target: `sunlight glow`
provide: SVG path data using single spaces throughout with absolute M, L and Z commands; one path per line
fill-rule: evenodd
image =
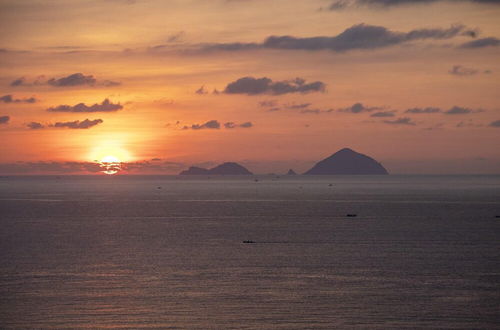
M 117 157 L 110 155 L 103 157 L 99 163 L 103 173 L 110 175 L 112 175 L 118 173 L 122 168 L 122 163 Z

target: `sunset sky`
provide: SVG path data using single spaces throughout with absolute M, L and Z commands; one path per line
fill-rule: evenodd
M 290 168 L 302 173 L 315 162 L 346 146 L 377 159 L 392 173 L 500 173 L 500 1 L 490 0 L 421 1 L 401 0 L 65 0 L 0 0 L 0 174 L 83 174 L 96 172 L 95 161 L 110 155 L 128 164 L 124 173 L 141 174 L 156 173 L 175 174 L 191 165 L 210 166 L 226 161 L 239 162 L 255 173 L 284 173 Z

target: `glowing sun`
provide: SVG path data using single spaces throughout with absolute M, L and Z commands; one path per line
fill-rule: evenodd
M 122 163 L 117 157 L 110 155 L 104 157 L 100 160 L 99 164 L 102 169 L 102 172 L 106 174 L 111 175 L 118 173 L 121 169 Z

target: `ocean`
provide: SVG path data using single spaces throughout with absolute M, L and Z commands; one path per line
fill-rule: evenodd
M 254 176 L 232 177 L 124 176 L 68 176 L 0 177 L 0 328 L 45 328 L 276 329 L 498 329 L 500 325 L 500 176 Z

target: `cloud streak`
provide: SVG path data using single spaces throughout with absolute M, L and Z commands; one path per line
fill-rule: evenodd
M 266 77 L 260 78 L 248 77 L 244 77 L 228 84 L 224 90 L 224 94 L 242 94 L 251 95 L 266 94 L 279 95 L 293 93 L 325 92 L 326 86 L 323 82 L 318 81 L 307 83 L 305 79 L 297 78 L 293 80 L 279 81 L 274 81 Z
M 497 5 L 500 3 L 495 0 L 456 0 L 452 1 L 448 0 L 335 0 L 325 9 L 332 11 L 338 11 L 348 9 L 350 8 L 365 7 L 382 9 L 401 6 L 420 5 L 430 4 L 440 2 L 459 2 L 457 1 L 484 4 L 488 4 Z
M 88 129 L 99 124 L 103 123 L 103 119 L 98 119 L 92 120 L 86 119 L 82 121 L 76 120 L 77 121 L 61 122 L 57 122 L 54 124 L 50 126 L 58 128 L 81 129 Z
M 251 122 L 246 122 L 239 124 L 232 122 L 227 122 L 223 124 L 226 129 L 243 128 L 249 128 L 253 127 L 253 123 Z
M 71 87 L 75 86 L 88 85 L 92 86 L 98 81 L 91 75 L 85 75 L 81 73 L 75 73 L 68 76 L 56 79 L 57 78 L 52 78 L 47 81 L 49 85 L 57 87 Z
M 387 124 L 394 125 L 405 125 L 414 126 L 417 124 L 410 119 L 412 118 L 406 117 L 402 117 L 395 120 L 385 120 L 382 122 Z
M 494 37 L 486 37 L 488 38 L 483 38 L 467 42 L 464 43 L 460 45 L 460 48 L 469 49 L 473 49 L 489 47 L 496 47 L 500 46 L 500 39 L 498 39 Z
M 92 75 L 86 75 L 82 73 L 75 73 L 64 77 L 58 78 L 51 78 L 46 81 L 44 76 L 39 76 L 35 81 L 29 81 L 24 77 L 16 79 L 10 83 L 11 87 L 27 86 L 42 85 L 49 85 L 55 87 L 76 87 L 89 86 L 89 87 L 100 86 L 109 87 L 118 86 L 122 84 L 119 82 L 108 80 L 98 80 Z
M 230 121 L 223 124 L 222 124 L 217 120 L 211 120 L 201 124 L 193 124 L 190 126 L 185 126 L 181 129 L 186 130 L 202 130 L 206 129 L 211 130 L 219 130 L 222 126 L 226 129 L 246 128 L 250 128 L 254 126 L 252 122 L 247 121 L 249 122 L 238 123 L 240 124 Z
M 10 93 L 9 95 L 5 95 L 1 97 L 0 98 L 0 102 L 7 103 L 33 103 L 37 102 L 37 99 L 33 97 L 28 98 L 18 99 L 14 98 Z
M 415 29 L 408 32 L 399 32 L 390 30 L 385 27 L 366 24 L 363 23 L 352 26 L 335 36 L 296 37 L 292 36 L 270 36 L 261 43 L 225 43 L 211 44 L 203 46 L 201 50 L 210 51 L 240 51 L 262 49 L 298 50 L 315 51 L 319 51 L 326 50 L 336 52 L 345 52 L 355 50 L 370 50 L 382 48 L 423 40 L 439 40 L 450 39 L 459 36 L 463 36 L 476 37 L 476 32 L 467 28 L 463 25 L 453 25 L 448 28 L 429 28 Z
M 118 103 L 117 104 L 113 103 L 108 99 L 104 99 L 100 104 L 98 103 L 88 106 L 84 103 L 80 103 L 73 106 L 67 105 L 60 105 L 55 107 L 51 107 L 46 110 L 52 112 L 70 112 L 79 113 L 102 112 L 114 112 L 123 109 L 122 105 Z
M 457 76 L 471 76 L 480 73 L 480 71 L 476 69 L 466 67 L 459 65 L 454 65 L 448 72 L 449 74 Z M 485 73 L 489 73 L 489 71 L 487 70 L 483 72 Z
M 349 107 L 339 109 L 336 111 L 350 113 L 356 114 L 365 112 L 369 112 L 380 109 L 379 107 L 367 107 L 361 103 L 358 102 Z
M 441 113 L 447 115 L 459 115 L 475 113 L 481 112 L 484 110 L 477 109 L 479 110 L 474 110 L 469 108 L 458 106 L 453 106 L 447 110 L 443 110 L 443 109 L 437 107 L 413 108 L 408 109 L 404 111 L 405 113 L 414 114 L 432 114 Z
M 211 129 L 220 129 L 221 125 L 219 121 L 215 120 L 211 120 L 201 124 L 193 124 L 190 126 L 184 126 L 183 129 L 185 130 L 190 129 L 194 130 Z

